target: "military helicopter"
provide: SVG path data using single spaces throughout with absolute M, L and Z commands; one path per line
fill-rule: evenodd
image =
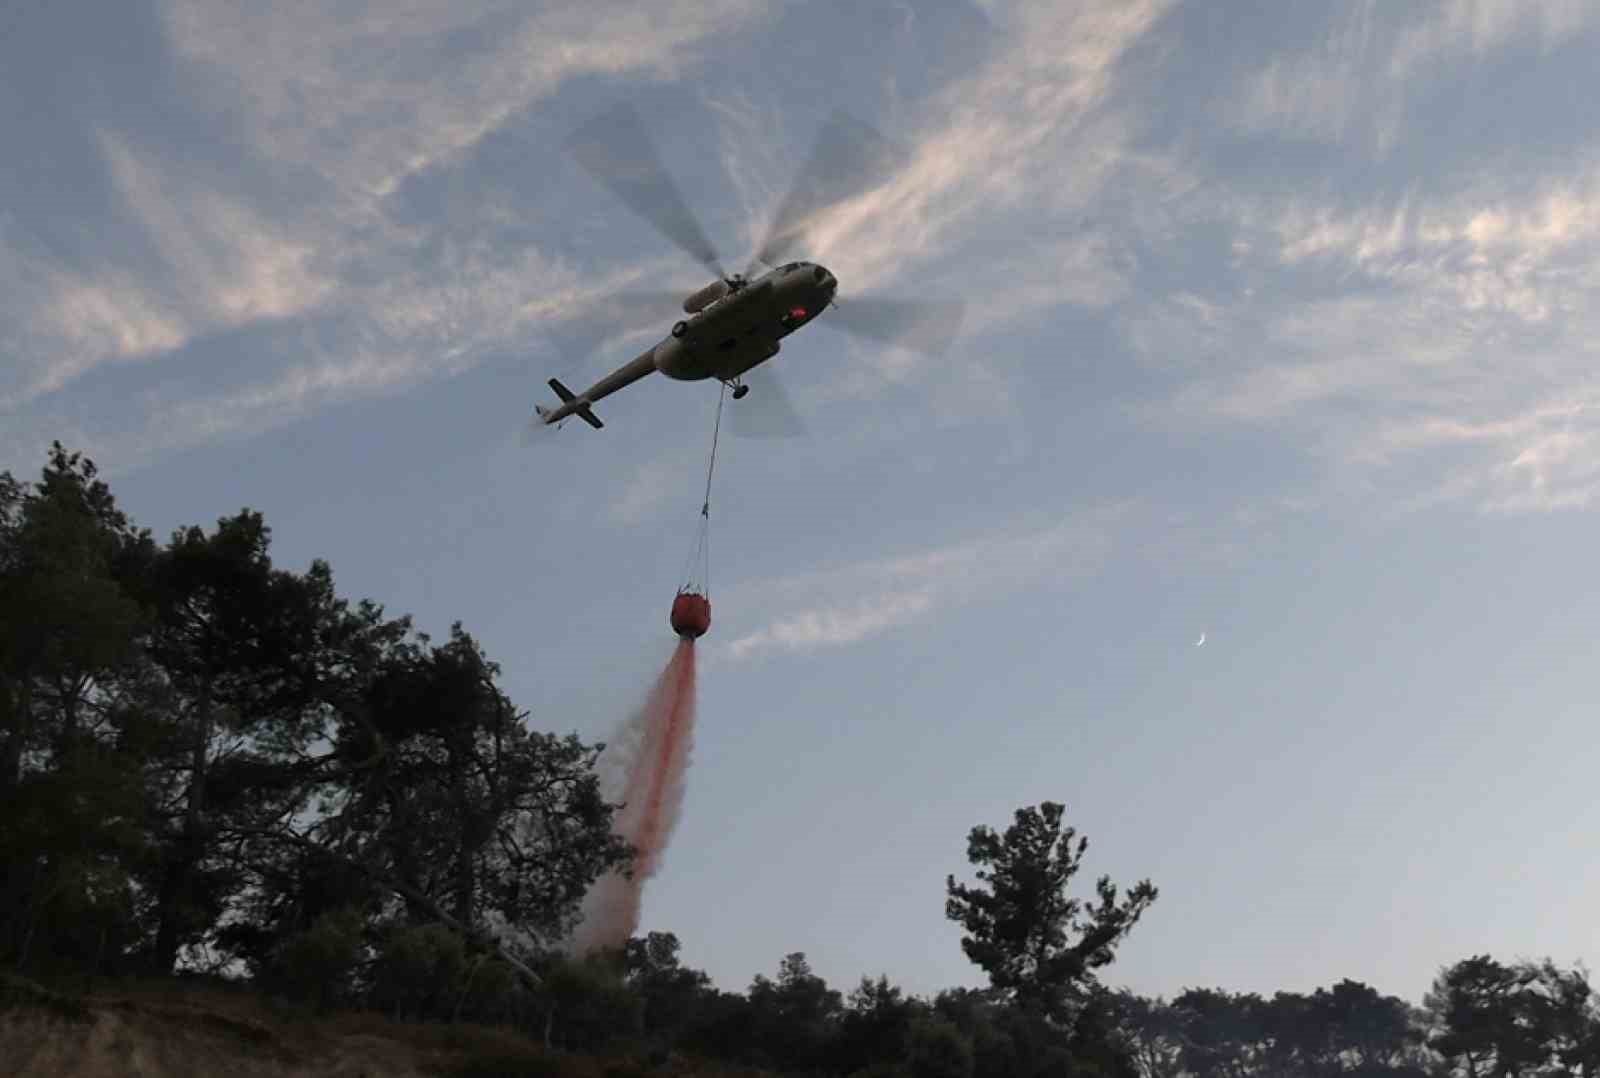
M 547 383 L 560 399 L 558 407 L 535 406 L 534 424 L 550 426 L 575 415 L 598 430 L 604 425 L 592 409 L 596 402 L 655 372 L 679 381 L 718 380 L 739 401 L 750 392 L 749 373 L 781 352 L 781 340 L 829 311 L 822 323 L 886 343 L 905 345 L 936 353 L 949 344 L 961 322 L 962 304 L 866 298 L 837 303 L 838 280 L 828 268 L 810 261 L 780 261 L 793 252 L 821 212 L 882 182 L 905 158 L 898 149 L 867 125 L 839 111 L 829 118 L 744 273 L 727 273 L 712 244 L 666 171 L 638 113 L 631 105 L 622 103 L 581 126 L 567 141 L 566 150 L 586 171 L 659 232 L 716 276 L 680 302 L 684 315 L 663 339 L 578 394 L 553 377 Z M 772 405 L 780 425 L 794 414 L 777 380 L 766 378 L 761 390 L 778 398 Z M 684 295 L 679 292 L 628 296 L 641 304 Z

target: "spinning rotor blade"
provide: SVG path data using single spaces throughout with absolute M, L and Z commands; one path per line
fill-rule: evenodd
M 675 318 L 680 318 L 682 295 L 665 292 L 623 292 L 606 296 L 563 324 L 552 336 L 561 362 L 552 371 L 564 377 L 583 367 L 602 350 L 602 345 L 613 338 L 638 331 L 654 331 L 658 337 L 665 335 Z
M 552 425 L 546 425 L 536 414 L 525 419 L 516 439 L 519 447 L 525 449 L 537 446 L 548 440 L 559 427 Z
M 964 316 L 964 305 L 960 300 L 934 302 L 872 298 L 861 298 L 839 302 L 818 320 L 820 324 L 886 344 L 902 346 L 933 356 L 942 355 L 954 340 Z
M 662 322 L 663 335 L 674 319 L 687 317 L 682 306 L 685 299 L 695 288 L 691 285 L 680 291 L 629 291 L 616 293 L 613 308 L 626 311 L 630 320 L 635 323 L 648 322 Z
M 666 237 L 720 278 L 727 277 L 714 248 L 665 169 L 636 110 L 625 102 L 591 120 L 568 137 L 566 148 L 584 169 Z
M 908 153 L 863 122 L 842 111 L 835 111 L 824 125 L 810 155 L 778 209 L 752 261 L 748 274 L 754 274 L 758 264 L 776 266 L 804 235 L 812 220 L 821 210 L 874 188 L 909 159 Z
M 741 400 L 727 402 L 729 432 L 742 437 L 766 439 L 800 437 L 806 435 L 807 430 L 776 372 L 763 365 L 750 370 L 741 379 L 750 392 Z

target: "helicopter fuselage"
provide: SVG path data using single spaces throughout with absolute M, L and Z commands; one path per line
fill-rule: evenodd
M 563 401 L 556 409 L 536 408 L 537 417 L 545 424 L 557 423 L 575 414 L 596 428 L 603 426 L 590 409 L 594 403 L 657 370 L 675 381 L 715 379 L 736 385 L 736 398 L 744 392 L 736 380 L 747 371 L 778 354 L 781 340 L 814 319 L 833 300 L 838 280 L 825 267 L 809 262 L 792 262 L 772 270 L 751 282 L 730 277 L 722 294 L 699 307 L 700 297 L 719 290 L 709 286 L 690 297 L 689 306 L 699 306 L 688 318 L 674 325 L 668 337 L 576 395 L 554 378 L 548 382 Z
M 793 262 L 773 270 L 752 282 L 742 284 L 673 327 L 672 333 L 651 351 L 655 368 L 671 379 L 688 381 L 714 378 L 729 382 L 779 352 L 781 340 L 815 318 L 832 299 L 838 282 L 824 267 L 807 262 Z

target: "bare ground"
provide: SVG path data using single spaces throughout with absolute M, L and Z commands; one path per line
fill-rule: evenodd
M 184 1078 L 213 1075 L 232 1078 L 433 1078 L 448 1075 L 523 1075 L 558 1078 L 605 1074 L 597 1061 L 545 1054 L 532 1041 L 508 1031 L 469 1025 L 406 1025 L 363 1013 L 316 1017 L 274 1012 L 261 998 L 245 992 L 170 984 L 124 985 L 82 994 L 56 993 L 19 978 L 0 975 L 0 1078 Z
M 769 1072 L 680 1059 L 655 1067 L 633 1060 L 547 1053 L 535 1041 L 511 1030 L 470 1024 L 415 1024 L 396 1022 L 374 1013 L 339 1013 L 319 1017 L 286 1005 L 274 1005 L 251 989 L 206 982 L 162 981 L 118 983 L 75 993 L 50 989 L 0 971 L 0 1078 L 455 1078 L 774 1078 Z

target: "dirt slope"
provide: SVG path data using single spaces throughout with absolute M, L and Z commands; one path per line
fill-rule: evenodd
M 499 1031 L 474 1027 L 409 1027 L 362 1014 L 321 1019 L 274 1015 L 255 997 L 213 989 L 187 991 L 170 986 L 106 991 L 80 996 L 61 995 L 14 978 L 0 979 L 0 1078 L 183 1078 L 214 1075 L 235 1078 L 418 1078 L 458 1073 L 468 1060 L 489 1057 L 526 1063 L 527 1073 L 557 1075 L 568 1069 L 552 1059 L 544 1059 L 528 1041 Z

